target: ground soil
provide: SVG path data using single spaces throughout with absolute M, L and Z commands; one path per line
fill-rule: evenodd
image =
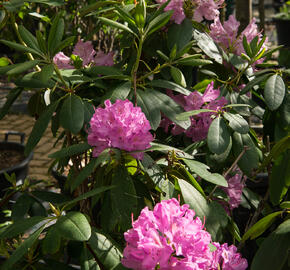
M 0 150 L 0 170 L 1 170 L 12 167 L 18 164 L 25 159 L 24 154 L 18 151 L 14 150 L 8 150 L 4 149 L 6 150 Z

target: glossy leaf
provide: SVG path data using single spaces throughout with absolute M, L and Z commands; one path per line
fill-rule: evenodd
M 192 55 L 194 56 L 188 56 L 180 59 L 176 61 L 177 64 L 187 66 L 192 66 L 192 67 L 205 65 L 210 64 L 214 63 L 213 62 L 209 60 L 203 59 L 196 59 L 196 56 Z
M 47 127 L 53 114 L 55 111 L 58 105 L 58 101 L 56 101 L 56 102 L 48 106 L 44 112 L 41 115 L 36 122 L 28 139 L 27 143 L 25 147 L 25 151 L 24 151 L 26 155 L 30 153 L 38 143 L 39 142 Z
M 245 134 L 249 132 L 249 127 L 248 123 L 243 117 L 238 114 L 235 114 L 224 112 L 224 114 L 223 114 L 226 120 L 227 119 L 229 122 L 229 126 L 235 131 L 242 134 Z
M 167 23 L 170 19 L 173 13 L 173 11 L 171 10 L 169 11 L 165 11 L 167 12 L 162 13 L 149 22 L 149 23 L 145 30 L 145 36 L 149 36 L 150 35 L 167 24 Z
M 243 95 L 250 91 L 252 88 L 265 80 L 271 75 L 269 74 L 264 74 L 266 75 L 258 76 L 249 81 L 246 85 L 242 90 L 240 93 L 240 95 Z
M 172 66 L 170 69 L 170 72 L 172 77 L 176 83 L 183 87 L 186 87 L 186 83 L 185 78 L 183 74 L 180 69 L 177 68 Z
M 84 105 L 81 98 L 75 95 L 71 94 L 65 99 L 60 111 L 60 123 L 64 128 L 69 130 L 70 131 L 74 134 L 76 134 L 80 131 L 83 126 L 84 122 Z
M 69 212 L 64 216 L 59 217 L 59 218 L 54 226 L 57 231 L 60 235 L 66 239 L 70 240 L 81 241 L 88 241 L 91 236 L 91 228 L 89 223 L 87 219 L 82 213 L 78 212 Z
M 58 14 L 57 15 L 53 21 L 53 23 L 49 32 L 48 39 L 48 50 L 51 54 L 51 56 L 54 56 L 56 49 L 59 45 L 62 39 L 64 32 L 64 21 L 60 16 L 62 15 Z
M 266 82 L 265 88 L 264 91 L 265 101 L 270 110 L 275 110 L 282 104 L 285 94 L 285 85 L 283 80 L 279 75 L 275 74 L 268 78 Z
M 228 131 L 228 129 L 224 121 L 221 117 L 216 117 L 218 118 L 214 119 L 210 126 L 208 131 L 207 142 L 209 148 L 212 152 L 217 154 L 221 154 L 226 151 L 227 148 L 230 142 L 230 135 Z

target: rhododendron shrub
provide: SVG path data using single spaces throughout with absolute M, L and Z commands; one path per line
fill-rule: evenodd
M 92 146 L 94 146 L 93 155 L 96 157 L 105 149 L 113 147 L 128 151 L 144 150 L 150 147 L 150 142 L 154 139 L 150 132 L 150 124 L 140 107 L 134 107 L 132 103 L 128 100 L 118 100 L 112 105 L 109 99 L 104 102 L 105 108 L 97 108 L 90 122 L 90 125 L 88 137 L 88 143 Z M 135 153 L 134 156 L 139 159 L 142 159 L 144 153 Z
M 220 90 L 214 89 L 213 82 L 211 82 L 207 87 L 203 95 L 197 91 L 193 92 L 187 96 L 183 95 L 170 95 L 174 100 L 183 107 L 185 111 L 189 111 L 203 109 L 208 109 L 216 112 L 202 112 L 190 118 L 191 122 L 191 126 L 185 130 L 173 123 L 166 117 L 162 120 L 161 125 L 167 133 L 169 130 L 170 125 L 171 127 L 171 134 L 176 135 L 183 133 L 194 141 L 199 141 L 205 139 L 207 136 L 208 130 L 210 125 L 213 120 L 212 116 L 217 115 L 218 112 L 221 111 L 223 106 L 227 104 L 227 100 L 223 97 L 219 98 L 220 94 Z
M 155 0 L 119 1 L 7 0 L 0 3 L 0 42 L 4 55 L 0 59 L 0 74 L 5 82 L 13 82 L 14 88 L 10 90 L 0 109 L 0 120 L 7 114 L 12 103 L 28 90 L 32 93 L 26 109 L 36 122 L 28 138 L 23 155 L 29 156 L 39 142 L 45 142 L 50 131 L 55 139 L 54 149 L 45 148 L 52 161 L 50 169 L 57 180 L 46 182 L 43 175 L 39 181 L 17 178 L 18 174 L 2 175 L 1 182 L 7 185 L 0 190 L 0 205 L 6 214 L 0 214 L 0 247 L 1 269 L 116 269 L 245 270 L 248 264 L 251 270 L 288 270 L 289 224 L 289 151 L 290 113 L 288 84 L 290 71 L 268 60 L 276 49 L 268 50 L 265 44 L 266 39 L 258 29 L 254 20 L 238 34 L 239 22 L 232 16 L 222 24 L 218 16 L 225 14 L 226 0 Z M 260 173 L 268 174 L 266 181 L 260 182 Z M 11 50 L 20 51 L 11 57 Z M 181 198 L 182 205 L 174 198 Z
M 195 216 L 195 212 L 188 207 L 187 203 L 181 206 L 175 198 L 158 203 L 151 212 L 147 207 L 142 210 L 140 215 L 136 221 L 133 221 L 132 228 L 125 233 L 125 239 L 127 243 L 124 253 L 122 264 L 131 269 L 147 270 L 162 269 L 183 269 L 218 270 L 222 265 L 222 269 L 242 270 L 246 269 L 248 265 L 246 259 L 243 259 L 235 246 L 229 246 L 226 244 L 213 243 L 210 234 L 206 231 L 200 218 Z M 215 245 L 216 251 L 210 251 L 210 245 Z

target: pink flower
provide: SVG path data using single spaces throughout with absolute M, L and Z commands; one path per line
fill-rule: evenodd
M 132 223 L 133 228 L 127 231 L 124 235 L 127 245 L 124 250 L 122 264 L 126 267 L 131 269 L 146 270 L 153 270 L 157 268 L 163 270 L 185 270 L 219 270 L 219 264 L 222 264 L 224 270 L 245 270 L 247 266 L 247 261 L 240 256 L 235 246 L 229 246 L 226 244 L 213 243 L 218 248 L 213 252 L 211 252 L 209 246 L 212 242 L 210 234 L 206 231 L 199 217 L 195 217 L 195 212 L 189 208 L 187 204 L 180 206 L 179 202 L 174 198 L 169 200 L 165 200 L 157 204 L 151 212 L 147 207 L 142 210 L 140 215 L 137 220 Z
M 183 0 L 171 0 L 170 2 L 164 10 L 166 11 L 173 10 L 174 12 L 171 18 L 176 24 L 181 24 L 185 17 L 183 6 Z M 161 5 L 168 1 L 166 0 L 156 0 L 156 2 L 160 4 Z
M 216 99 L 220 96 L 220 91 L 213 88 L 213 81 L 207 87 L 203 95 L 196 91 L 187 96 L 183 95 L 177 95 L 169 94 L 175 101 L 177 103 L 183 107 L 185 111 L 197 110 L 202 109 L 208 109 L 212 110 L 217 111 L 221 110 L 223 106 L 227 104 L 227 100 L 223 97 Z M 186 136 L 191 137 L 193 141 L 199 141 L 205 139 L 207 136 L 208 130 L 210 125 L 213 120 L 211 116 L 216 113 L 212 112 L 204 112 L 197 115 L 190 117 L 191 121 L 191 126 L 186 130 L 172 123 L 168 118 L 164 117 L 161 122 L 160 126 L 164 128 L 166 132 L 168 132 L 169 126 L 173 125 L 171 132 L 174 136 L 180 134 L 184 132 Z
M 229 186 L 225 188 L 225 187 L 222 188 L 227 194 L 229 198 L 229 202 L 228 202 L 230 209 L 233 209 L 238 207 L 241 202 L 241 197 L 244 186 L 244 185 L 242 182 L 242 173 L 238 168 L 235 175 L 231 177 L 227 177 L 228 185 Z
M 106 108 L 97 108 L 90 122 L 90 127 L 88 137 L 88 143 L 94 147 L 93 156 L 96 157 L 104 150 L 111 147 L 117 148 L 128 151 L 144 150 L 150 147 L 150 143 L 153 139 L 153 137 L 149 131 L 151 129 L 149 121 L 146 118 L 140 107 L 134 107 L 132 103 L 128 100 L 118 100 L 112 105 L 109 99 L 104 102 Z M 137 153 L 132 155 L 139 159 L 143 159 L 143 153 Z
M 262 38 L 262 34 L 258 30 L 255 17 L 248 26 L 244 29 L 240 35 L 238 35 L 238 28 L 240 24 L 233 15 L 230 15 L 228 20 L 222 25 L 220 21 L 219 17 L 216 17 L 214 21 L 210 26 L 210 35 L 213 39 L 216 42 L 227 52 L 236 54 L 237 55 L 241 55 L 241 53 L 245 53 L 243 46 L 243 37 L 245 36 L 248 42 L 251 42 L 257 35 L 259 38 L 259 42 Z M 255 63 L 262 63 L 264 59 L 260 59 Z M 266 48 L 265 42 L 261 49 Z
M 73 52 L 73 54 L 79 56 L 83 61 L 83 66 L 86 66 L 94 60 L 94 56 L 96 53 L 96 52 L 93 48 L 92 42 L 90 41 L 83 42 L 82 40 L 79 40 L 75 46 Z
M 195 219 L 195 212 L 189 209 L 187 204 L 180 206 L 176 199 L 171 199 L 157 204 L 153 211 L 149 211 L 147 207 L 142 210 L 138 219 L 132 223 L 133 227 L 124 234 L 127 245 L 124 251 L 124 256 L 122 263 L 124 266 L 132 269 L 154 270 L 157 265 L 161 269 L 209 269 L 213 255 L 209 248 L 211 237 L 209 233 L 204 230 L 201 220 L 197 216 Z
M 219 16 L 219 14 L 220 14 L 218 9 L 220 9 L 222 4 L 223 4 L 224 0 L 216 0 L 218 1 L 212 0 L 197 0 L 193 1 L 195 2 L 197 6 L 194 12 L 194 20 L 198 21 L 196 22 L 200 22 L 204 19 L 209 20 L 213 20 Z
M 69 63 L 71 63 L 71 59 L 62 52 L 57 53 L 53 58 L 53 61 L 57 66 L 59 69 L 71 69 L 75 68 Z
M 243 270 L 247 269 L 248 265 L 247 260 L 241 257 L 241 254 L 237 253 L 237 249 L 234 245 L 228 246 L 228 244 L 226 243 L 221 245 L 218 243 L 215 243 L 214 241 L 213 245 L 217 247 L 217 249 L 214 253 L 214 258 L 213 263 L 216 268 L 218 264 L 221 264 L 221 269 L 226 270 Z
M 110 52 L 107 54 L 106 54 L 102 51 L 98 51 L 98 52 L 95 56 L 94 60 L 94 64 L 97 66 L 113 66 L 114 64 L 114 52 Z

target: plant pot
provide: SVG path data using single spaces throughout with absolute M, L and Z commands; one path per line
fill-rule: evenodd
M 290 48 L 290 37 L 289 33 L 290 25 L 290 20 L 275 18 L 272 20 L 275 22 L 277 31 L 278 43 L 279 45 L 283 45 Z
M 5 172 L 9 175 L 15 173 L 16 177 L 16 181 L 17 185 L 21 184 L 26 177 L 28 173 L 28 165 L 33 156 L 32 152 L 25 158 L 24 151 L 25 148 L 24 143 L 25 134 L 20 132 L 9 131 L 5 133 L 5 138 L 3 142 L 0 142 L 0 162 L 1 166 L 0 171 L 0 197 L 3 197 L 6 188 L 10 187 L 11 183 L 5 178 Z M 16 135 L 20 136 L 20 143 L 12 142 L 8 141 L 8 135 Z

